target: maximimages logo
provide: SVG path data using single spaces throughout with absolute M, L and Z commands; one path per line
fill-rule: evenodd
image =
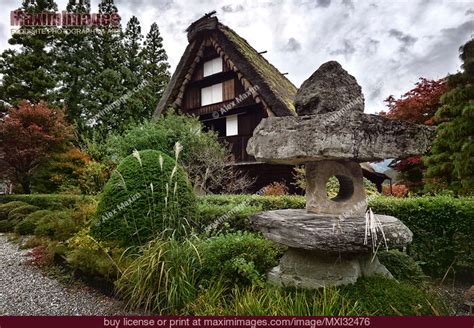
M 39 27 L 62 26 L 79 26 L 88 27 L 99 26 L 116 28 L 120 26 L 120 16 L 116 13 L 109 14 L 103 13 L 73 13 L 64 11 L 60 12 L 45 12 L 35 13 L 18 10 L 11 11 L 10 16 L 11 26 L 24 26 Z

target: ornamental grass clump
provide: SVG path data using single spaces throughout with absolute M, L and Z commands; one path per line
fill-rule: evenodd
M 178 163 L 178 157 L 182 147 L 177 143 L 175 147 L 175 158 L 154 150 L 134 151 L 132 155 L 126 157 L 112 174 L 101 195 L 99 201 L 96 216 L 92 225 L 91 234 L 100 240 L 115 241 L 121 246 L 125 247 L 142 245 L 158 236 L 164 237 L 172 235 L 177 238 L 185 236 L 192 227 L 196 210 L 196 199 L 185 172 Z
M 162 314 L 176 314 L 195 299 L 198 291 L 198 274 L 201 263 L 199 253 L 196 245 L 197 241 L 195 238 L 179 240 L 172 236 L 165 238 L 159 237 L 151 241 L 140 249 L 140 253 L 123 272 L 121 276 L 116 282 L 117 293 L 127 301 L 127 306 L 132 309 L 143 308 L 146 312 Z

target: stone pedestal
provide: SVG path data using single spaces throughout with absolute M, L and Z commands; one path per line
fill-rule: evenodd
M 386 246 L 391 249 L 405 246 L 412 241 L 412 232 L 399 220 L 392 216 L 376 215 L 376 219 L 383 230 L 383 235 L 380 230 L 373 234 L 366 237 L 366 224 L 364 216 L 353 216 L 342 218 L 337 216 L 312 213 L 302 209 L 287 209 L 258 213 L 250 218 L 252 223 L 266 238 L 290 247 L 281 259 L 279 265 L 271 270 L 268 274 L 268 279 L 277 285 L 287 287 L 298 287 L 311 289 L 328 286 L 335 286 L 353 283 L 360 277 L 381 274 L 392 278 L 390 273 L 378 260 L 372 253 L 372 244 L 373 240 L 382 249 Z
M 359 277 L 380 274 L 392 278 L 390 272 L 379 262 L 377 258 L 368 254 L 360 256 L 354 255 L 346 255 L 324 254 L 319 252 L 309 251 L 301 249 L 290 248 L 283 256 L 279 265 L 268 272 L 268 279 L 276 285 L 283 287 L 293 287 L 311 289 L 315 289 L 323 287 L 344 285 L 355 283 Z

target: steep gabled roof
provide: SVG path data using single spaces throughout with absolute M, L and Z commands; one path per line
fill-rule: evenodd
M 260 54 L 233 30 L 219 22 L 216 17 L 211 17 L 207 15 L 189 25 L 187 30 L 189 43 L 158 105 L 154 115 L 156 118 L 167 106 L 172 105 L 180 91 L 186 76 L 189 75 L 189 70 L 195 62 L 195 57 L 201 46 L 203 34 L 210 34 L 217 44 L 232 63 L 237 71 L 253 86 L 258 86 L 258 95 L 268 106 L 272 113 L 277 116 L 287 116 L 296 115 L 293 102 L 297 89 L 293 84 Z

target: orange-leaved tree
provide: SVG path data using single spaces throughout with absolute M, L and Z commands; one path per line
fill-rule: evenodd
M 435 123 L 433 119 L 436 112 L 440 106 L 440 99 L 443 94 L 447 92 L 448 87 L 445 79 L 433 80 L 429 80 L 425 78 L 420 78 L 415 87 L 397 99 L 392 95 L 388 97 L 385 101 L 388 107 L 388 112 L 383 112 L 380 114 L 390 118 L 403 120 L 419 124 L 432 125 Z M 422 187 L 423 181 L 423 172 L 425 169 L 422 162 L 421 156 L 414 156 L 395 161 L 391 166 L 397 171 L 402 173 L 402 178 L 409 189 L 413 191 L 417 191 Z
M 0 153 L 2 153 L 3 161 L 6 165 L 11 179 L 16 182 L 21 184 L 24 193 L 31 193 L 30 182 L 35 168 L 46 158 L 53 152 L 57 151 L 67 143 L 73 137 L 73 128 L 66 122 L 63 110 L 50 108 L 44 103 L 32 104 L 24 100 L 16 106 L 9 109 L 6 115 L 0 122 Z

